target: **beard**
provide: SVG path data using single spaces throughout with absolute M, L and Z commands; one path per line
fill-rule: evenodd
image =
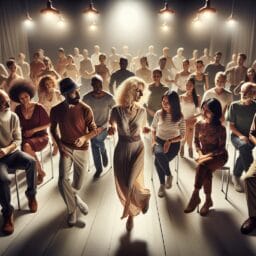
M 4 122 L 8 122 L 11 118 L 11 111 L 9 107 L 7 108 L 3 111 L 0 111 L 0 120 Z
M 67 99 L 68 104 L 73 105 L 75 105 L 79 103 L 80 97 L 79 93 L 76 93 L 76 96 L 73 98 L 72 98 L 68 96 Z

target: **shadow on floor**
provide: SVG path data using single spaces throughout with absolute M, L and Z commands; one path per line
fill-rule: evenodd
M 148 256 L 149 254 L 147 246 L 147 243 L 141 240 L 139 240 L 131 241 L 131 235 L 128 233 L 124 233 L 120 238 L 120 244 L 117 250 L 114 255 L 117 256 L 132 256 L 136 255 L 143 256 Z

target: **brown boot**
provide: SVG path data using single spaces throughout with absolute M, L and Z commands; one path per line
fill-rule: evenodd
M 38 204 L 35 196 L 27 196 L 28 200 L 28 205 L 31 212 L 33 213 L 37 212 Z
M 209 208 L 213 206 L 213 203 L 211 198 L 208 199 L 207 198 L 204 204 L 200 210 L 200 215 L 202 216 L 206 216 L 208 214 L 209 210 Z
M 9 214 L 8 216 L 4 217 L 4 224 L 3 222 L 2 232 L 6 235 L 10 235 L 14 232 L 14 228 L 13 213 Z
M 193 192 L 192 196 L 185 210 L 184 209 L 184 213 L 189 213 L 193 212 L 200 203 L 201 201 L 198 193 Z

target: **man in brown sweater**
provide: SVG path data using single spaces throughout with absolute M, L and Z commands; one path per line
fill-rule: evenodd
M 70 78 L 66 78 L 60 81 L 60 90 L 65 99 L 64 101 L 52 108 L 51 112 L 50 112 L 51 126 L 50 130 L 58 146 L 60 152 L 59 173 L 59 179 L 58 184 L 60 192 L 67 206 L 68 214 L 68 225 L 72 226 L 76 224 L 77 220 L 77 216 L 76 212 L 77 206 L 83 214 L 88 214 L 88 206 L 78 195 L 78 190 L 82 187 L 86 172 L 88 169 L 89 156 L 88 145 L 88 141 L 93 137 L 97 135 L 100 131 L 96 126 L 91 108 L 80 100 L 80 97 L 77 84 Z M 71 183 L 69 178 L 70 170 L 73 163 L 73 182 Z M 57 125 L 59 128 L 60 134 L 58 134 Z

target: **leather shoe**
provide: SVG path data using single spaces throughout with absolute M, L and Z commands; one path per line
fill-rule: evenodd
M 251 233 L 255 228 L 256 230 L 256 217 L 251 217 L 249 218 L 242 224 L 241 229 L 240 228 L 242 234 L 247 234 Z
M 33 213 L 37 212 L 38 204 L 35 196 L 27 196 L 28 200 L 28 205 L 31 212 Z
M 211 199 L 207 199 L 209 200 L 206 200 L 204 204 L 200 210 L 200 215 L 202 216 L 206 216 L 208 214 L 209 210 L 209 208 L 213 206 L 213 203 Z
M 4 222 L 2 228 L 2 232 L 6 235 L 10 235 L 14 232 L 14 228 L 13 213 L 9 214 L 8 216 L 4 217 Z
M 189 213 L 193 212 L 200 203 L 201 201 L 199 195 L 195 193 L 193 193 L 191 198 L 185 210 L 184 209 L 184 213 Z

